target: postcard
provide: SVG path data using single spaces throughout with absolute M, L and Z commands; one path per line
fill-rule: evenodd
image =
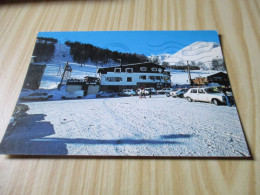
M 221 158 L 225 157 L 242 158 L 247 158 L 251 156 L 240 121 L 222 53 L 218 32 L 214 31 L 101 31 L 97 32 L 42 32 L 38 34 L 26 77 L 14 111 L 5 134 L 0 145 L 0 153 L 12 155 L 63 155 L 101 157 L 150 157 L 154 158 L 173 157 L 196 157 Z

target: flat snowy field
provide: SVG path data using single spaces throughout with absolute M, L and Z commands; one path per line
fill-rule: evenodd
M 51 101 L 39 102 L 25 102 L 31 108 L 24 117 L 18 120 L 16 127 L 8 130 L 1 145 L 1 152 L 10 154 L 73 155 L 127 156 L 161 156 L 224 157 L 228 156 L 235 157 L 239 157 L 250 156 L 237 113 L 236 107 L 218 106 L 207 103 L 194 102 L 190 103 L 183 99 L 175 98 L 168 98 L 164 95 L 155 95 L 151 98 L 141 99 L 137 97 L 121 97 L 111 98 Z

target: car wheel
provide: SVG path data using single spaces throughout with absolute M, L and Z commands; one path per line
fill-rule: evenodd
M 187 101 L 190 102 L 194 101 L 189 97 L 187 97 Z
M 214 100 L 213 98 L 212 103 L 218 106 L 219 104 L 220 106 L 220 104 L 219 100 L 215 99 Z
M 65 96 L 63 96 L 60 98 L 65 99 Z
M 181 98 L 183 98 L 183 94 L 182 94 L 178 96 Z
M 81 99 L 83 97 L 79 96 L 78 95 L 77 99 Z

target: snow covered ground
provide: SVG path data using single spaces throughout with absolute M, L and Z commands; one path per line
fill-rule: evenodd
M 36 102 L 30 102 L 24 103 L 31 108 L 24 117 L 19 119 L 15 128 L 7 131 L 0 148 L 2 153 L 16 154 L 69 155 L 90 155 L 113 156 L 176 156 L 225 157 L 227 156 L 238 157 L 250 156 L 237 113 L 236 107 L 218 106 L 207 103 L 194 102 L 190 103 L 183 99 L 175 98 L 168 98 L 163 95 L 155 95 L 151 98 L 141 99 L 137 97 L 95 98 L 91 99 L 71 100 Z

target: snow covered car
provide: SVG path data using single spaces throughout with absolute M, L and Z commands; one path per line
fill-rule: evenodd
M 84 90 L 79 90 L 71 92 L 66 92 L 66 93 L 62 95 L 62 99 L 79 99 L 83 98 L 84 94 Z
M 145 88 L 146 92 L 147 90 L 149 94 L 150 89 L 152 94 L 156 94 L 157 92 L 157 90 L 155 88 L 151 87 L 149 88 Z
M 114 97 L 119 94 L 114 92 L 115 91 L 109 90 L 107 91 L 101 91 L 98 93 L 96 95 L 97 99 L 99 97 Z
M 204 88 L 192 88 L 187 91 L 184 95 L 184 98 L 188 100 L 187 101 L 191 102 L 194 101 L 200 101 L 205 102 L 214 103 L 215 105 L 226 104 L 226 98 L 224 94 L 216 87 L 212 88 L 208 87 Z M 228 98 L 232 98 L 234 97 L 230 97 Z
M 178 97 L 183 98 L 185 93 L 189 90 L 187 89 L 183 89 L 185 88 L 182 89 L 174 90 L 169 93 L 169 95 L 175 98 Z
M 164 88 L 160 90 L 157 90 L 158 95 L 159 94 L 163 94 L 171 92 L 173 89 L 171 88 Z
M 27 96 L 25 96 L 21 98 L 19 99 L 25 101 L 38 100 L 47 100 L 52 97 L 53 97 L 53 95 L 49 95 L 46 93 L 33 93 Z
M 133 89 L 124 89 L 118 94 L 121 96 L 133 96 L 137 94 Z

